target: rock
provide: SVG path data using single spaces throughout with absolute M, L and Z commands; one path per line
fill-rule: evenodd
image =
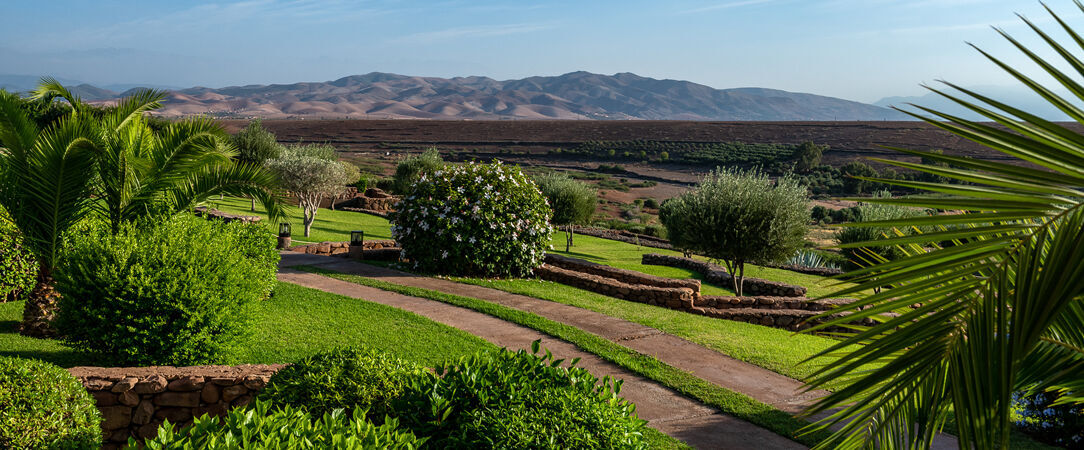
M 166 378 L 160 375 L 154 375 L 137 383 L 132 390 L 138 394 L 144 394 L 159 393 L 165 391 L 168 384 Z
M 265 385 L 267 380 L 255 375 L 250 375 L 245 377 L 244 384 L 245 387 L 252 390 L 257 390 L 261 388 Z
M 194 411 L 194 417 L 202 417 L 203 415 L 218 416 L 218 417 L 225 416 L 227 412 L 227 408 L 226 404 L 222 403 L 217 403 L 209 405 L 201 406 Z
M 136 406 L 140 401 L 140 396 L 131 390 L 127 390 L 118 395 L 118 401 L 122 404 L 128 406 Z
M 151 438 L 157 435 L 157 431 L 162 422 L 161 420 L 156 420 L 140 426 L 137 430 L 137 435 L 142 438 Z
M 231 403 L 233 407 L 242 407 L 248 405 L 252 400 L 252 395 L 244 395 L 236 399 Z
M 181 392 L 194 391 L 202 389 L 205 383 L 205 379 L 201 377 L 186 376 L 174 380 L 168 384 L 167 389 L 171 391 L 179 391 Z
M 174 424 L 182 424 L 192 419 L 193 416 L 190 408 L 163 408 L 156 411 L 154 417 L 166 420 Z
M 213 404 L 218 402 L 220 398 L 221 390 L 218 386 L 212 383 L 207 383 L 203 388 L 201 392 L 201 399 L 203 403 L 209 404 Z
M 138 378 L 132 377 L 127 377 L 115 383 L 112 388 L 111 391 L 115 393 L 120 393 L 128 391 L 134 388 L 138 382 Z
M 116 405 L 117 399 L 116 395 L 110 392 L 104 391 L 90 391 L 91 396 L 95 399 L 96 405 L 100 407 Z
M 109 406 L 99 408 L 103 418 L 102 423 L 102 428 L 106 430 L 115 430 L 128 427 L 132 420 L 132 408 L 127 406 Z
M 132 423 L 140 425 L 149 423 L 154 413 L 155 409 L 152 401 L 148 399 L 140 402 L 134 409 L 132 416 Z
M 195 407 L 199 406 L 200 398 L 200 392 L 165 392 L 156 396 L 154 400 L 156 405 L 163 406 L 190 407 Z
M 229 402 L 247 393 L 248 389 L 243 386 L 239 385 L 235 385 L 233 386 L 229 386 L 222 389 L 221 396 L 222 401 Z

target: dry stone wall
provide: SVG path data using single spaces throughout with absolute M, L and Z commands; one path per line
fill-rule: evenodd
M 553 254 L 547 254 L 544 263 L 566 269 L 605 277 L 629 284 L 636 284 L 667 288 L 688 288 L 699 294 L 701 284 L 699 280 L 691 279 L 675 279 L 655 276 L 634 271 L 616 268 L 580 259 Z
M 574 231 L 579 234 L 630 243 L 647 247 L 665 249 L 670 250 L 672 247 L 669 241 L 664 239 L 652 236 L 634 233 L 627 231 L 588 227 L 576 227 Z
M 666 307 L 673 309 L 687 310 L 692 308 L 696 293 L 688 287 L 661 287 L 648 285 L 627 283 L 603 276 L 566 269 L 548 264 L 535 269 L 535 275 L 543 279 L 626 300 Z
M 660 265 L 683 268 L 697 272 L 702 274 L 707 282 L 723 286 L 733 286 L 733 277 L 723 267 L 703 261 L 683 257 L 655 254 L 644 254 L 642 258 L 642 264 L 649 265 Z M 743 293 L 755 296 L 805 297 L 807 291 L 805 287 L 767 280 L 746 277 L 743 284 Z
M 232 214 L 221 211 L 216 209 L 204 207 L 196 207 L 193 211 L 196 216 L 205 218 L 222 220 L 228 223 L 232 222 L 253 223 L 261 222 L 262 218 L 257 216 L 251 216 Z
M 380 240 L 378 241 L 364 241 L 363 246 L 363 259 L 374 260 L 387 260 L 398 261 L 401 249 L 394 240 Z M 290 247 L 289 251 L 327 256 L 347 256 L 350 251 L 350 242 L 320 242 L 320 243 L 301 245 Z
M 150 367 L 128 368 L 74 367 L 68 371 L 80 380 L 94 399 L 103 416 L 102 429 L 107 448 L 121 445 L 131 437 L 141 439 L 153 436 L 164 420 L 182 427 L 191 423 L 193 418 L 207 414 L 223 416 L 229 408 L 247 405 L 256 392 L 264 386 L 272 375 L 285 365 L 244 365 L 236 366 Z

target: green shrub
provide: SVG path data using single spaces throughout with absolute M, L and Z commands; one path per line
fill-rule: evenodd
M 356 409 L 368 412 L 368 419 L 376 423 L 382 423 L 386 415 L 391 414 L 390 402 L 402 394 L 410 378 L 424 371 L 422 367 L 406 362 L 371 349 L 359 348 L 343 348 L 305 358 L 277 372 L 260 392 L 259 399 L 267 400 L 277 405 L 289 405 L 303 408 L 316 417 L 336 409 L 343 409 L 350 414 Z
M 278 257 L 274 249 L 275 237 L 264 227 L 208 221 L 184 214 L 162 223 L 138 227 L 126 225 L 116 236 L 97 228 L 73 239 L 56 273 L 57 288 L 62 295 L 56 325 L 69 343 L 78 349 L 101 353 L 111 363 L 121 365 L 187 365 L 220 362 L 238 336 L 246 330 L 250 303 L 265 298 L 273 285 Z
M 635 417 L 635 405 L 618 397 L 621 383 L 608 379 L 599 380 L 584 369 L 575 367 L 575 360 L 570 368 L 559 367 L 560 361 L 554 361 L 548 351 L 543 358 L 523 351 L 513 352 L 504 349 L 466 357 L 454 364 L 437 367 L 436 374 L 426 373 L 416 379 L 397 405 L 402 425 L 431 438 L 434 448 L 645 448 L 642 433 L 645 422 Z M 534 352 L 538 354 L 538 342 L 534 343 Z
M 541 264 L 550 242 L 551 227 L 548 222 L 550 211 L 545 198 L 532 181 L 517 168 L 496 162 L 491 164 L 450 165 L 435 171 L 423 174 L 398 204 L 397 211 L 388 216 L 393 224 L 392 234 L 401 245 L 405 257 L 413 261 L 415 269 L 428 272 L 462 275 L 501 276 L 526 276 Z
M 648 198 L 644 200 L 643 205 L 645 208 L 656 209 L 660 206 L 659 205 L 658 201 L 654 198 Z
M 593 214 L 597 200 L 597 194 L 596 190 L 581 182 L 575 180 L 564 174 L 554 173 L 549 173 L 536 178 L 537 185 L 547 201 L 552 211 L 550 222 L 555 225 L 566 225 L 566 253 L 573 244 L 574 226 L 588 224 Z
M 26 247 L 22 246 L 22 240 L 17 230 L 7 217 L 6 213 L 0 208 L 0 303 L 8 301 L 18 300 L 33 289 L 36 281 L 37 268 L 37 261 Z
M 206 415 L 195 419 L 192 425 L 176 431 L 174 425 L 167 422 L 159 427 L 157 436 L 144 442 L 145 448 L 152 450 L 180 449 L 300 449 L 417 449 L 426 441 L 407 431 L 400 431 L 394 419 L 378 426 L 366 421 L 360 411 L 349 417 L 341 409 L 319 416 L 288 406 L 272 409 L 271 403 L 259 401 L 251 409 L 235 408 L 223 418 Z M 140 442 L 134 438 L 129 438 L 127 449 L 138 449 Z
M 421 155 L 407 158 L 397 164 L 395 173 L 393 177 L 392 188 L 393 192 L 403 195 L 407 194 L 411 189 L 413 184 L 420 178 L 422 174 L 438 170 L 445 165 L 437 149 L 431 148 L 424 151 Z
M 24 359 L 0 356 L 0 449 L 71 449 L 96 448 L 101 444 L 100 415 L 93 400 L 81 383 L 64 369 L 35 359 Z
M 921 216 L 927 213 L 921 210 L 901 206 L 864 203 L 854 207 L 854 222 L 865 222 L 898 219 Z M 913 229 L 903 228 L 862 226 L 843 227 L 836 235 L 836 239 L 839 245 L 878 240 L 886 237 L 895 237 L 897 232 L 909 235 L 913 233 Z M 848 266 L 852 268 L 870 265 L 878 259 L 866 252 L 872 252 L 882 258 L 893 261 L 906 255 L 898 246 L 872 246 L 862 248 L 842 248 L 841 252 L 849 262 Z M 891 197 L 887 192 L 880 192 L 876 197 Z

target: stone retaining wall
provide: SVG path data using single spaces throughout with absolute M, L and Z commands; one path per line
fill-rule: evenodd
M 534 270 L 535 275 L 543 279 L 626 300 L 683 310 L 691 309 L 697 293 L 687 287 L 663 287 L 626 283 L 607 277 L 567 269 L 548 264 L 546 264 Z
M 575 233 L 585 235 L 624 242 L 643 246 L 670 250 L 672 247 L 668 240 L 652 236 L 634 233 L 628 231 L 588 227 L 576 227 Z
M 341 210 L 346 211 L 364 213 L 374 215 L 380 217 L 387 218 L 389 214 L 387 211 L 381 211 L 369 209 L 349 207 L 342 207 Z
M 261 222 L 262 218 L 257 216 L 249 216 L 232 214 L 210 208 L 200 206 L 193 209 L 194 214 L 198 217 L 203 217 L 211 219 L 217 219 L 222 220 L 228 223 L 232 222 L 253 223 Z
M 193 418 L 206 413 L 221 416 L 230 408 L 249 404 L 255 393 L 267 383 L 270 377 L 285 365 L 244 365 L 236 366 L 151 367 L 129 368 L 76 367 L 67 370 L 80 380 L 94 399 L 103 416 L 102 429 L 107 448 L 122 445 L 129 437 L 144 438 L 153 436 L 162 422 L 167 419 L 178 426 L 190 424 Z
M 683 257 L 655 254 L 643 254 L 642 259 L 642 264 L 649 265 L 660 265 L 683 268 L 697 272 L 702 274 L 707 282 L 727 287 L 734 285 L 732 275 L 720 266 L 703 261 Z M 767 280 L 745 277 L 743 285 L 743 293 L 756 296 L 804 297 L 806 293 L 805 287 Z
M 547 254 L 544 263 L 566 269 L 601 276 L 628 284 L 635 284 L 666 288 L 685 288 L 690 289 L 695 293 L 699 294 L 701 284 L 699 280 L 691 279 L 675 279 L 655 276 L 634 271 L 616 268 L 580 259 L 553 254 Z
M 348 241 L 342 242 L 324 242 L 319 243 L 293 246 L 287 250 L 302 253 L 330 256 L 344 255 L 349 253 L 350 244 Z M 366 250 L 394 249 L 398 251 L 397 243 L 392 240 L 381 240 L 377 241 L 364 241 L 362 248 Z

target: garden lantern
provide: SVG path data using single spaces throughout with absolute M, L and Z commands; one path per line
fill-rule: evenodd
M 291 227 L 290 223 L 280 223 L 279 228 L 278 239 L 276 248 L 280 250 L 285 250 L 290 248 L 291 244 Z
M 364 241 L 364 231 L 351 231 L 350 236 L 350 246 L 362 246 Z
M 279 237 L 291 237 L 291 223 L 280 223 L 279 228 Z

